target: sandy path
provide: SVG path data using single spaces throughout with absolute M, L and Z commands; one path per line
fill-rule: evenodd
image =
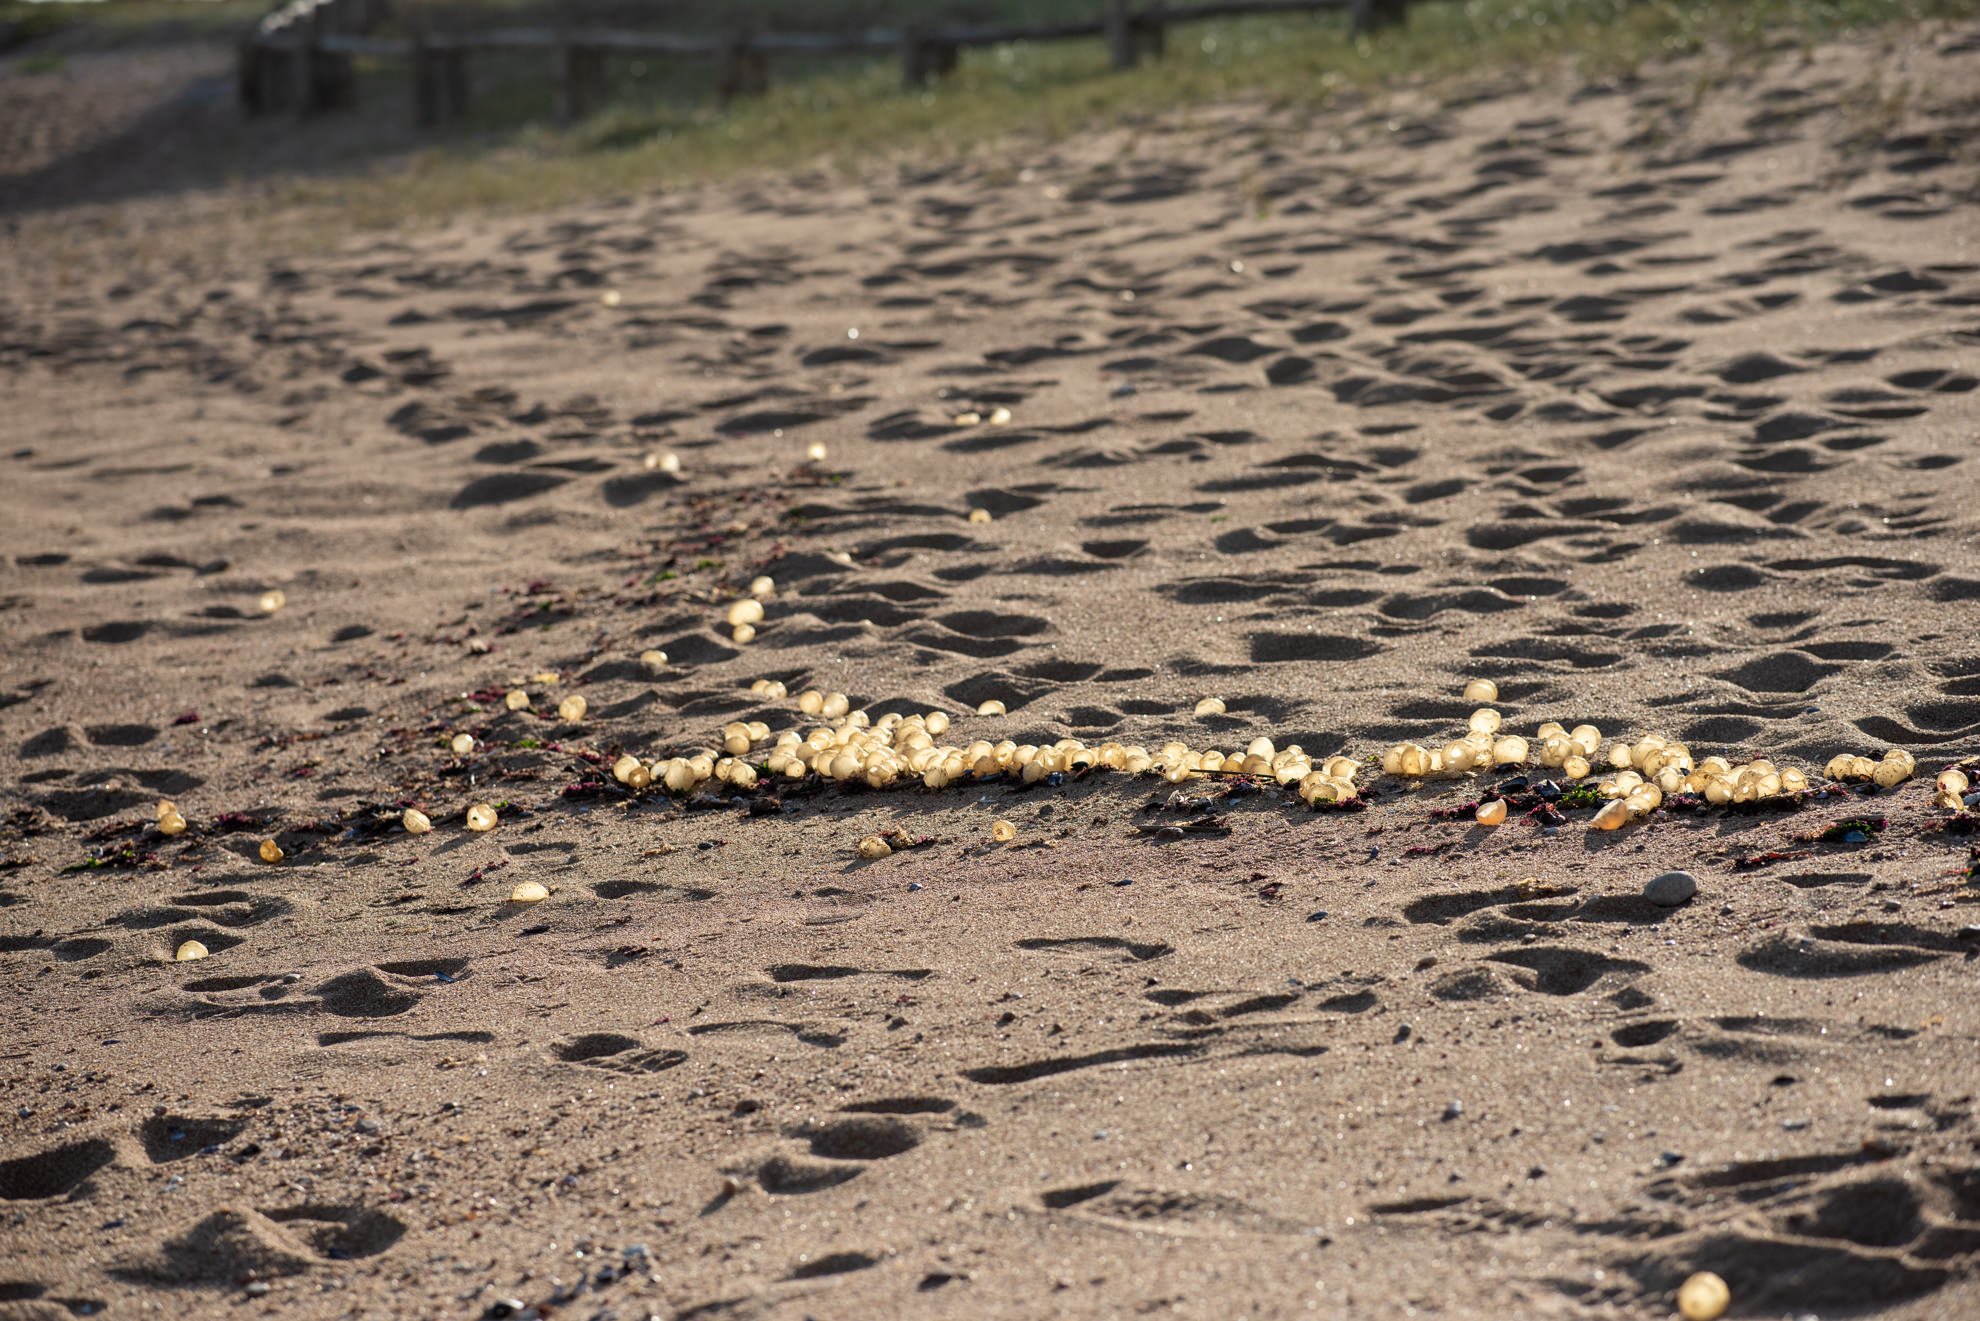
M 1321 754 L 1459 734 L 1467 678 L 1494 677 L 1514 727 L 1556 718 L 1819 769 L 1832 753 L 1905 746 L 1929 769 L 1980 751 L 1980 569 L 1971 447 L 1980 415 L 1980 256 L 1973 216 L 1980 41 L 1969 29 L 1781 61 L 1690 103 L 1684 65 L 1645 86 L 1422 95 L 1301 121 L 1240 106 L 1001 162 L 675 193 L 222 271 L 172 264 L 140 226 L 104 227 L 0 271 L 0 362 L 10 402 L 0 761 L 9 794 L 0 950 L 20 1004 L 5 1042 L 0 1316 L 233 1305 L 280 1315 L 476 1315 L 507 1297 L 580 1316 L 1122 1315 L 1662 1315 L 1685 1272 L 1718 1269 L 1747 1315 L 1955 1315 L 1980 1304 L 1969 841 L 1938 830 L 1927 781 L 1787 812 L 1666 814 L 1615 835 L 1433 820 L 1480 787 L 1382 781 L 1362 811 L 1313 814 L 1274 793 L 1093 775 L 1036 787 L 877 793 L 797 785 L 773 811 L 723 799 L 621 801 L 575 753 L 691 751 L 733 720 L 815 726 L 750 680 L 842 691 L 874 713 L 947 709 L 964 737 L 1240 747 L 1259 733 Z M 732 644 L 720 611 L 757 572 L 778 580 L 756 642 Z M 583 726 L 502 709 L 500 691 L 539 673 L 536 709 L 583 692 Z M 1662 911 L 1639 888 L 1672 865 L 1700 874 L 1699 899 Z M 852 846 L 889 826 L 934 842 L 870 864 Z M 163 795 L 196 827 L 168 842 L 141 825 Z M 440 823 L 428 837 L 373 827 L 413 801 Z M 457 825 L 479 799 L 517 808 L 487 836 Z M 1808 839 L 1837 820 L 1886 819 L 1851 843 Z M 1146 828 L 1211 815 L 1225 830 L 1167 839 Z M 555 891 L 526 911 L 499 902 L 519 878 Z M 213 958 L 164 962 L 188 938 Z

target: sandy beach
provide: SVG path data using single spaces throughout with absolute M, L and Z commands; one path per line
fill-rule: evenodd
M 1118 1317 L 1666 1317 L 1692 1271 L 1723 1275 L 1736 1317 L 1980 1315 L 1980 893 L 1972 816 L 1933 805 L 1935 773 L 1980 754 L 1980 30 L 1968 23 L 1812 46 L 1709 83 L 1684 59 L 1622 84 L 1543 78 L 1398 88 L 1322 114 L 1240 102 L 963 159 L 745 179 L 359 238 L 328 252 L 178 253 L 153 197 L 1 245 L 0 965 L 12 998 L 0 1051 L 0 1317 Z M 881 719 L 945 712 L 943 743 L 1285 749 L 1365 761 L 1352 802 L 1312 808 L 1267 775 L 1136 776 L 1108 768 L 875 789 L 817 774 L 634 792 L 610 767 L 720 752 L 728 725 L 811 732 L 805 689 Z M 1553 768 L 1511 767 L 1415 783 L 1380 772 L 1384 749 L 1463 736 L 1484 678 L 1511 733 L 1549 721 L 1802 770 L 1822 790 L 1760 805 L 1680 804 L 1604 832 Z M 1829 759 L 1899 748 L 1918 770 L 1895 789 L 1827 786 Z M 746 644 L 727 617 L 758 576 L 774 580 Z M 1675 868 L 1698 879 L 1688 903 L 1650 903 L 1644 883 Z M 1496 790 L 1515 810 L 1488 829 L 1469 810 Z

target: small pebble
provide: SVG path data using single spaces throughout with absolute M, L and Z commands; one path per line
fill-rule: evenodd
M 1682 906 L 1695 896 L 1698 890 L 1697 877 L 1685 871 L 1672 871 L 1660 875 L 1645 884 L 1642 896 L 1658 907 L 1671 908 Z

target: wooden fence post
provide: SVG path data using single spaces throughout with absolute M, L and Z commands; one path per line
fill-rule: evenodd
M 572 72 L 572 49 L 569 43 L 571 20 L 568 2 L 557 5 L 554 21 L 552 56 L 554 114 L 559 124 L 568 125 L 576 119 L 576 107 L 573 99 Z
M 572 120 L 581 119 L 598 109 L 605 99 L 606 50 L 596 47 L 572 45 L 567 48 L 566 76 L 568 102 Z
M 439 122 L 441 104 L 439 95 L 438 54 L 430 38 L 422 33 L 414 38 L 411 55 L 414 117 L 417 125 L 423 128 L 435 126 Z
M 726 102 L 738 96 L 763 94 L 768 88 L 768 61 L 766 53 L 753 45 L 749 32 L 733 34 L 725 46 L 718 91 L 721 100 Z
M 899 55 L 903 88 L 911 90 L 921 88 L 927 82 L 927 49 L 919 29 L 913 26 L 905 26 L 901 31 L 899 41 Z
M 1353 31 L 1362 34 L 1373 32 L 1387 27 L 1404 25 L 1407 21 L 1407 0 L 1354 0 L 1351 9 Z
M 903 85 L 909 89 L 922 88 L 932 78 L 952 74 L 959 63 L 959 50 L 954 42 L 931 40 L 919 28 L 909 27 L 901 31 L 899 47 Z
M 443 112 L 449 118 L 461 118 L 467 113 L 469 94 L 467 51 L 465 47 L 454 45 L 441 50 L 439 57 L 439 79 Z
M 297 118 L 307 118 L 315 108 L 313 49 L 316 38 L 316 16 L 313 11 L 292 25 L 294 42 L 291 69 Z
M 1135 16 L 1132 23 L 1133 38 L 1138 52 L 1158 61 L 1165 54 L 1166 40 L 1166 27 L 1162 5 L 1158 4 Z
M 1136 49 L 1127 0 L 1107 0 L 1104 23 L 1106 39 L 1111 67 L 1117 71 L 1132 68 L 1136 61 Z

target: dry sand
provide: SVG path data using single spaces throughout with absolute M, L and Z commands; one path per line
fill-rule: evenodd
M 78 224 L 60 246 L 15 245 L 0 270 L 0 372 L 6 399 L 0 958 L 10 994 L 0 1101 L 0 1315 L 499 1316 L 506 1298 L 565 1317 L 1663 1316 L 1689 1270 L 1723 1273 L 1740 1316 L 1980 1315 L 1980 1014 L 1969 840 L 1932 827 L 1928 772 L 1975 752 L 1980 728 L 1980 227 L 1975 212 L 1980 30 L 1822 47 L 1706 88 L 1682 62 L 1637 85 L 1419 92 L 1305 119 L 1236 106 L 997 161 L 681 191 L 270 262 L 180 263 L 139 225 Z M 1366 810 L 1311 813 L 1282 794 L 1096 774 L 1025 790 L 780 790 L 781 808 L 564 790 L 597 778 L 578 751 L 693 749 L 733 719 L 815 724 L 747 690 L 761 676 L 848 693 L 867 709 L 957 711 L 957 735 L 1237 747 L 1260 732 L 1320 754 L 1458 735 L 1468 677 L 1496 678 L 1515 729 L 1556 717 L 1819 769 L 1833 752 L 1910 748 L 1922 775 L 1895 792 L 1751 814 L 1666 812 L 1616 834 L 1434 820 L 1483 786 L 1371 784 Z M 728 644 L 719 613 L 756 573 L 779 582 L 756 642 Z M 582 727 L 501 707 L 510 679 L 539 673 L 537 708 L 583 693 Z M 1682 865 L 1703 887 L 1683 909 L 1647 905 L 1642 882 Z M 889 826 L 934 842 L 869 864 L 856 841 Z M 1858 844 L 1806 838 L 1860 815 L 1889 823 Z M 373 827 L 410 802 L 434 816 L 429 836 Z M 170 842 L 145 827 L 163 796 L 194 825 Z M 1143 828 L 1210 815 L 1228 830 L 1169 839 Z M 465 833 L 462 809 L 511 804 L 497 831 Z M 500 902 L 525 878 L 553 892 L 528 910 Z

